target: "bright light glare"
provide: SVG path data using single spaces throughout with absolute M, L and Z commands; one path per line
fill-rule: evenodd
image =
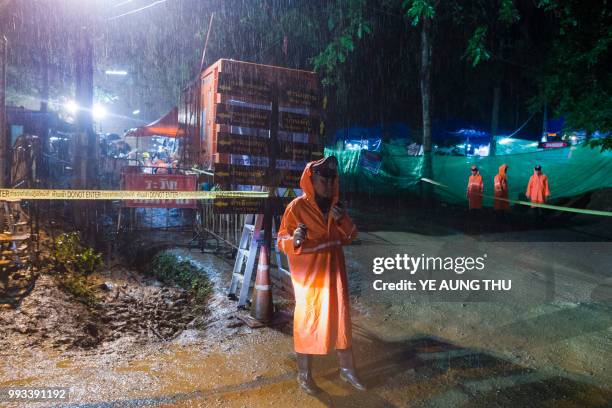
M 105 73 L 107 75 L 112 75 L 123 76 L 127 75 L 127 71 L 121 70 L 106 70 Z
M 505 145 L 512 142 L 512 139 L 510 138 L 504 138 L 500 140 L 499 139 L 498 144 Z
M 71 101 L 66 102 L 64 105 L 64 107 L 69 113 L 75 115 L 79 108 L 76 102 L 71 100 Z
M 106 110 L 104 106 L 97 104 L 96 103 L 93 107 L 92 111 L 93 117 L 95 120 L 99 120 L 104 118 L 106 115 Z
M 140 110 L 138 109 L 136 110 L 135 110 L 131 113 L 134 115 L 138 115 L 140 112 Z

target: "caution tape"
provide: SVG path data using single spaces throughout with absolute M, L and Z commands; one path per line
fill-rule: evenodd
M 166 191 L 108 190 L 83 190 L 49 189 L 0 189 L 0 200 L 15 200 L 19 199 L 28 200 L 196 200 L 220 198 L 265 198 L 269 196 L 269 192 L 245 191 Z
M 481 197 L 489 198 L 510 203 L 532 207 L 536 207 L 559 211 L 570 212 L 589 215 L 606 216 L 612 217 L 612 212 L 607 211 L 582 209 L 539 203 L 534 203 L 527 201 L 507 199 L 485 195 Z M 458 197 L 460 196 L 451 191 L 450 187 L 443 184 L 427 178 L 421 178 L 421 180 L 446 190 L 453 195 Z

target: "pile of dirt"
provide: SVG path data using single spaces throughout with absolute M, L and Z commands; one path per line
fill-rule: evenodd
M 51 274 L 41 274 L 36 281 L 30 293 L 17 304 L 3 305 L 0 311 L 0 348 L 5 349 L 30 347 L 37 346 L 63 349 L 76 348 L 91 348 L 120 339 L 138 342 L 169 340 L 175 337 L 190 324 L 197 324 L 196 315 L 202 315 L 201 305 L 195 305 L 187 291 L 176 287 L 164 286 L 155 279 L 145 279 L 130 271 L 123 270 L 99 275 L 94 275 L 89 278 L 94 285 L 93 291 L 96 299 L 95 303 L 91 305 L 84 303 L 62 288 L 61 281 Z
M 193 304 L 190 294 L 181 288 L 164 286 L 155 279 L 150 278 L 145 280 L 137 279 L 136 283 L 124 283 L 118 286 L 110 282 L 101 283 L 100 287 L 107 292 L 102 304 L 100 321 L 104 323 L 108 340 L 114 340 L 127 335 L 135 338 L 169 340 L 177 336 L 190 323 L 195 324 L 196 314 L 200 313 L 197 306 Z
M 87 306 L 77 301 L 60 289 L 57 283 L 51 276 L 43 274 L 36 281 L 33 289 L 18 305 L 6 306 L 0 312 L 0 347 L 4 350 L 14 348 L 18 349 L 40 345 L 73 345 L 86 346 L 95 344 L 99 342 L 98 337 L 99 331 L 91 313 Z

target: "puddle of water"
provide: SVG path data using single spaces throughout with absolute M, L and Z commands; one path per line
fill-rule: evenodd
M 62 369 L 71 367 L 73 363 L 73 361 L 71 360 L 65 359 L 67 360 L 61 360 L 56 363 L 56 367 Z
M 151 370 L 151 363 L 147 361 L 131 361 L 127 364 L 129 365 L 121 366 L 114 369 L 118 373 L 124 374 L 140 372 L 145 373 L 149 373 Z
M 24 378 L 22 378 L 15 380 L 0 381 L 0 387 L 21 386 L 26 386 L 31 384 L 37 381 L 37 377 L 28 377 Z

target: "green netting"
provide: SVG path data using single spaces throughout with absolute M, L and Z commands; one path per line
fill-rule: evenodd
M 500 164 L 509 165 L 508 175 L 509 199 L 517 199 L 525 192 L 526 186 L 536 164 L 540 164 L 549 179 L 551 198 L 570 197 L 601 188 L 612 187 L 612 152 L 600 152 L 581 145 L 567 148 L 551 149 L 534 152 L 490 157 L 433 156 L 433 172 L 432 179 L 449 187 L 449 192 L 442 189 L 435 189 L 437 194 L 445 201 L 458 203 L 464 200 L 470 166 L 476 163 L 485 182 L 485 195 L 493 195 L 493 177 L 497 174 Z M 423 174 L 423 156 L 407 156 L 403 147 L 384 144 L 381 150 L 382 160 L 380 171 L 376 174 L 360 166 L 360 151 L 338 151 L 331 149 L 324 150 L 326 155 L 334 155 L 339 159 L 342 190 L 349 192 L 358 192 L 382 195 L 396 195 L 402 192 L 420 192 Z M 492 200 L 485 198 L 484 205 L 492 206 Z

